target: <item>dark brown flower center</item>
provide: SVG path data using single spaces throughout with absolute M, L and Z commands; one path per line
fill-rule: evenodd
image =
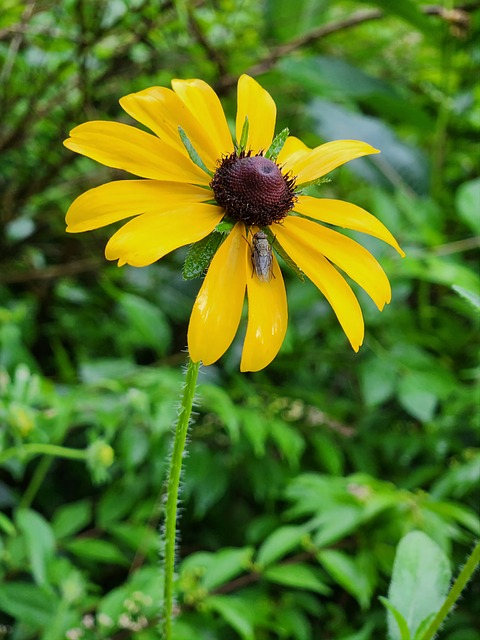
M 278 165 L 271 160 L 260 155 L 252 156 L 243 152 L 238 155 L 234 152 L 230 156 L 223 158 L 215 173 L 210 185 L 214 193 L 217 203 L 225 209 L 227 215 L 248 225 L 266 226 L 284 219 L 287 214 L 294 206 L 296 199 L 294 191 L 295 183 L 294 178 L 283 175 Z

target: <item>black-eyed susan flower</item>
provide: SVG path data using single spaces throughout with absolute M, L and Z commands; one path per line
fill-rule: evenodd
M 73 129 L 64 144 L 72 150 L 108 166 L 130 172 L 142 179 L 114 181 L 88 191 L 75 200 L 67 212 L 67 232 L 82 232 L 133 217 L 114 234 L 106 245 L 106 258 L 139 267 L 149 265 L 175 249 L 190 244 L 200 264 L 208 268 L 192 312 L 187 336 L 191 360 L 209 365 L 218 360 L 231 345 L 241 319 L 246 290 L 248 298 L 248 320 L 241 362 L 241 371 L 259 371 L 273 360 L 282 345 L 287 325 L 287 301 L 283 277 L 272 247 L 293 263 L 325 294 L 354 350 L 358 351 L 364 337 L 364 323 L 358 300 L 337 266 L 368 293 L 380 310 L 391 299 L 390 283 L 376 259 L 358 243 L 321 223 L 364 232 L 385 241 L 404 255 L 393 236 L 378 219 L 354 204 L 332 199 L 321 199 L 302 194 L 302 188 L 352 159 L 379 152 L 364 142 L 349 140 L 332 141 L 311 149 L 285 131 L 274 139 L 276 107 L 272 97 L 252 78 L 243 74 L 238 81 L 236 136 L 234 143 L 219 98 L 209 85 L 198 79 L 172 81 L 172 88 L 154 87 L 122 97 L 120 104 L 128 114 L 151 130 L 155 136 L 126 124 L 102 121 L 87 122 Z M 263 257 L 258 255 L 260 239 Z

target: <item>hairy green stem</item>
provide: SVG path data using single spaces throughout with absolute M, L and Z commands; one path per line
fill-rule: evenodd
M 459 575 L 453 585 L 445 601 L 426 631 L 421 640 L 432 640 L 435 636 L 445 619 L 453 607 L 478 566 L 480 562 L 480 542 L 478 542 L 474 548 L 471 554 Z
M 196 388 L 196 384 L 200 363 L 193 363 L 189 358 L 183 395 L 177 423 L 175 430 L 173 447 L 170 460 L 167 483 L 167 499 L 165 512 L 164 569 L 164 594 L 161 626 L 164 640 L 172 640 L 172 624 L 175 558 L 178 498 L 183 456 Z

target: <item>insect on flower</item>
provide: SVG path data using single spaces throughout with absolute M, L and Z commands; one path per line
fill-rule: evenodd
M 270 282 L 273 274 L 273 259 L 272 250 L 266 233 L 260 230 L 253 235 L 252 242 L 252 263 L 258 278 L 261 282 Z

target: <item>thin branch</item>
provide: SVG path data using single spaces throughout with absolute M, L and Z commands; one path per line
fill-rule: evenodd
M 10 76 L 14 63 L 16 57 L 20 49 L 25 34 L 20 31 L 14 35 L 9 48 L 0 76 L 0 85 L 6 86 L 6 84 Z M 34 10 L 35 4 L 35 0 L 33 0 L 27 4 L 22 15 L 20 23 L 22 27 L 27 24 Z
M 366 22 L 374 21 L 384 17 L 385 13 L 379 9 L 362 9 L 341 20 L 317 27 L 308 32 L 270 50 L 267 56 L 262 60 L 248 69 L 247 73 L 253 76 L 260 75 L 268 71 L 284 56 L 296 50 L 316 42 L 329 35 L 350 29 Z M 463 26 L 469 21 L 468 13 L 479 7 L 479 2 L 473 2 L 457 8 L 452 11 L 438 5 L 428 5 L 420 8 L 425 15 L 437 16 L 452 24 Z M 221 89 L 225 90 L 236 84 L 237 78 L 230 75 L 224 77 L 219 84 Z
M 474 236 L 457 241 L 441 245 L 435 248 L 432 253 L 437 256 L 442 256 L 454 254 L 463 252 L 475 249 L 480 248 L 480 236 Z
M 204 34 L 194 15 L 192 8 L 190 7 L 188 14 L 188 22 L 190 30 L 193 36 L 204 49 L 210 59 L 214 61 L 216 65 L 218 74 L 220 78 L 227 75 L 227 69 L 224 61 L 218 50 L 213 47 Z
M 36 269 L 27 271 L 23 271 L 7 274 L 0 266 L 0 284 L 6 284 L 28 282 L 35 280 L 44 280 L 55 279 L 97 269 L 104 260 L 96 258 L 88 258 L 68 263 L 48 266 L 40 270 Z

